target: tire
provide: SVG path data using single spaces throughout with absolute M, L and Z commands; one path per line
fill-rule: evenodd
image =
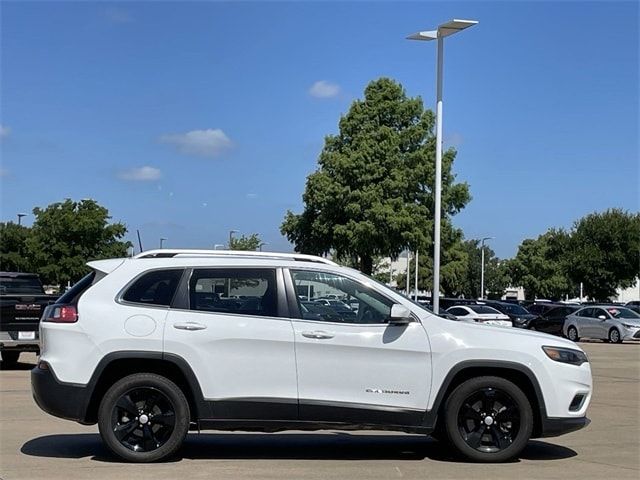
M 622 338 L 618 329 L 614 327 L 609 330 L 608 337 L 608 341 L 611 343 L 622 343 Z
M 577 342 L 579 341 L 580 337 L 578 336 L 578 332 L 576 328 L 574 326 L 570 326 L 567 331 L 567 338 L 572 341 Z
M 98 424 L 101 437 L 108 448 L 117 456 L 127 461 L 144 463 L 162 460 L 174 454 L 180 447 L 188 431 L 190 423 L 190 412 L 188 402 L 184 394 L 176 384 L 161 375 L 147 373 L 140 373 L 125 377 L 113 384 L 108 390 L 101 401 L 98 412 Z
M 513 383 L 501 377 L 484 376 L 468 380 L 455 388 L 448 398 L 445 405 L 445 418 L 447 433 L 451 443 L 461 454 L 472 461 L 486 463 L 507 461 L 517 456 L 527 444 L 533 430 L 533 415 L 530 402 L 520 388 Z
M 17 363 L 21 352 L 17 351 L 12 351 L 2 350 L 0 354 L 2 358 L 2 362 L 4 365 L 11 366 L 15 366 Z

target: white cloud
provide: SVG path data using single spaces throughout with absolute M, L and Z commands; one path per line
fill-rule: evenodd
M 324 80 L 320 80 L 315 82 L 309 89 L 309 94 L 314 97 L 319 98 L 331 98 L 337 96 L 340 92 L 340 86 L 338 85 Z
M 258 196 L 258 194 L 254 193 L 247 193 L 246 196 L 247 199 L 256 199 Z
M 11 129 L 9 127 L 0 124 L 0 139 L 5 138 L 11 133 Z
M 118 176 L 121 180 L 130 181 L 154 181 L 160 179 L 161 175 L 161 171 L 155 167 L 147 166 L 142 166 L 129 169 L 119 172 Z
M 133 18 L 129 11 L 125 10 L 126 9 L 112 7 L 105 10 L 104 15 L 110 22 L 119 24 L 130 23 L 133 21 Z
M 228 136 L 220 129 L 208 129 L 204 130 L 195 130 L 184 133 L 176 134 L 167 134 L 160 137 L 161 142 L 174 145 L 182 153 L 192 155 L 208 157 L 215 157 L 231 147 L 232 143 Z

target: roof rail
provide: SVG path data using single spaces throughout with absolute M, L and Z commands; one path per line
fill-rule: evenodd
M 134 257 L 135 259 L 156 258 L 193 257 L 245 257 L 268 258 L 275 258 L 321 263 L 329 265 L 337 265 L 336 263 L 328 259 L 321 257 L 312 255 L 293 253 L 263 252 L 259 251 L 225 250 L 187 249 L 186 249 L 156 249 L 142 252 Z

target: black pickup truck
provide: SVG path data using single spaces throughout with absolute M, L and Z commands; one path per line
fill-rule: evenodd
M 28 351 L 39 353 L 39 321 L 44 308 L 55 301 L 58 296 L 46 295 L 38 275 L 28 273 L 0 272 L 0 353 L 3 364 L 16 364 L 21 352 Z

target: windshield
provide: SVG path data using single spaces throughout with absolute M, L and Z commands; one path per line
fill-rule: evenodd
M 499 314 L 500 312 L 495 309 L 494 308 L 483 305 L 467 305 L 467 307 L 471 309 L 475 312 L 479 314 Z
M 0 293 L 5 294 L 36 294 L 40 295 L 44 294 L 43 288 L 39 279 L 37 276 L 26 276 L 6 277 L 0 277 Z
M 621 307 L 611 308 L 607 308 L 607 312 L 614 318 L 623 319 L 640 319 L 640 314 L 627 308 Z

